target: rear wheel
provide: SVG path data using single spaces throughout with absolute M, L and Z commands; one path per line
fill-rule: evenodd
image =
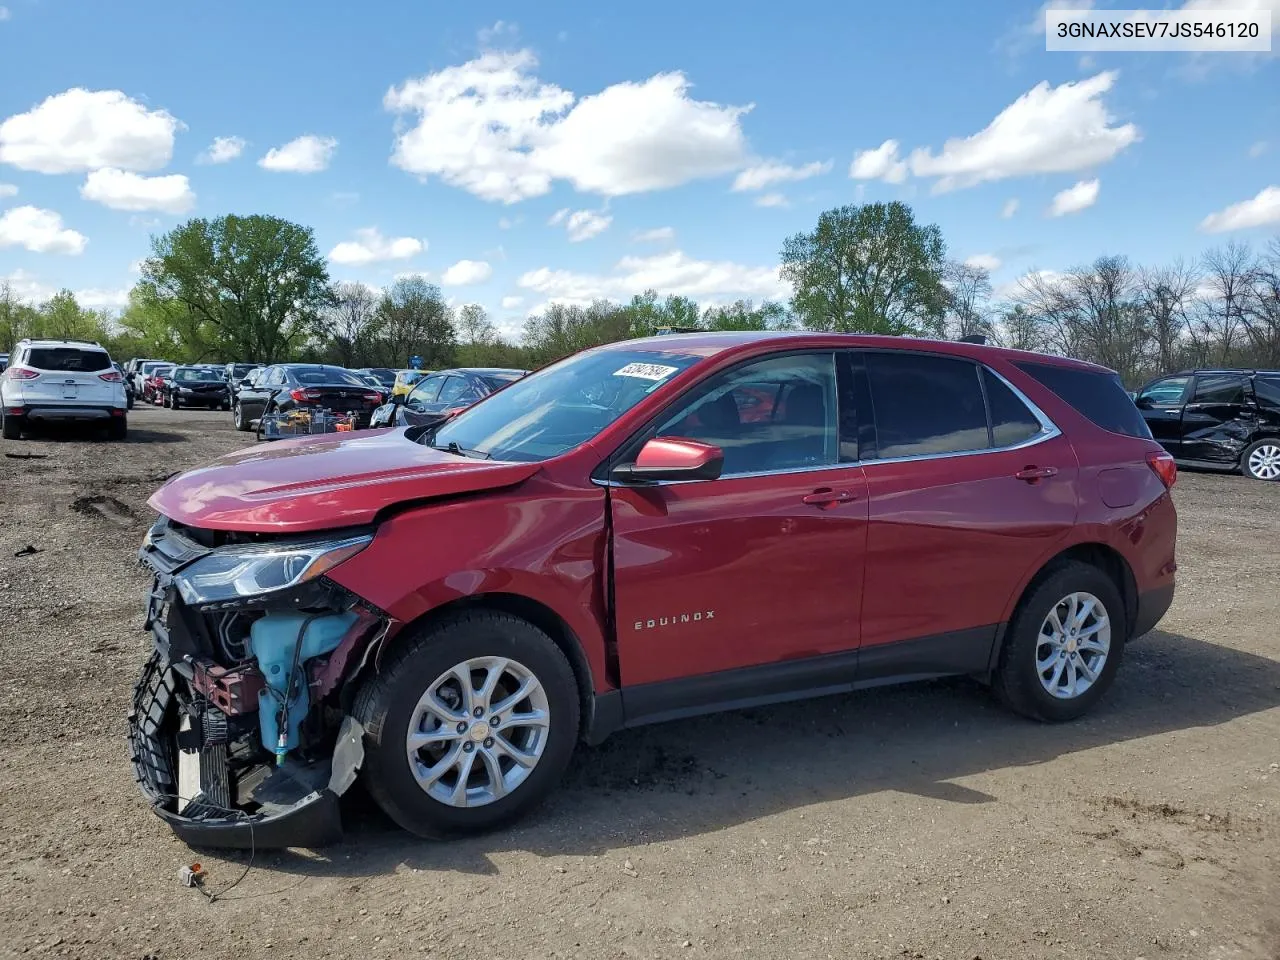
M 127 434 L 127 418 L 124 414 L 119 417 L 113 418 L 109 424 L 107 430 L 107 436 L 109 440 L 118 441 L 126 440 Z
M 1280 439 L 1269 438 L 1255 442 L 1246 449 L 1241 459 L 1241 467 L 1245 475 L 1253 479 L 1272 481 L 1280 480 Z
M 171 409 L 175 410 L 179 409 L 180 401 L 176 395 L 171 395 L 167 397 L 168 401 L 168 405 Z
M 365 727 L 365 778 L 370 793 L 390 817 L 406 829 L 421 836 L 436 837 L 487 830 L 512 820 L 544 798 L 555 786 L 570 761 L 579 729 L 579 706 L 575 678 L 563 653 L 547 635 L 522 619 L 496 612 L 477 612 L 457 616 L 414 632 L 362 690 L 352 711 Z
M 233 409 L 233 422 L 236 430 L 241 431 L 247 431 L 249 427 L 247 422 L 244 418 L 242 408 L 239 402 L 235 402 Z
M 4 440 L 20 440 L 22 436 L 23 420 L 21 417 L 8 414 L 2 414 L 2 435 Z
M 1120 663 L 1127 634 L 1124 605 L 1116 585 L 1106 573 L 1091 565 L 1072 560 L 1057 568 L 1025 597 L 1010 623 L 993 684 L 998 697 L 1014 711 L 1037 720 L 1052 722 L 1073 720 L 1088 712 L 1111 684 Z

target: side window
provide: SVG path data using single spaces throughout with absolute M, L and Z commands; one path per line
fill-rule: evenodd
M 283 385 L 285 381 L 284 369 L 276 367 L 271 369 L 265 381 L 265 385 L 270 386 L 276 386 Z
M 435 401 L 444 377 L 432 376 L 421 380 L 411 391 L 407 399 L 407 405 L 418 407 Z
M 1201 376 L 1196 377 L 1196 386 L 1191 402 L 1203 404 L 1243 404 L 1245 400 L 1246 377 L 1236 374 Z
M 1260 407 L 1274 411 L 1280 411 L 1280 378 L 1268 378 L 1258 377 L 1254 383 L 1254 390 L 1256 399 Z
M 838 463 L 836 381 L 834 357 L 831 353 L 783 355 L 749 363 L 711 379 L 659 426 L 657 435 L 692 439 L 719 446 L 725 454 L 723 476 L 805 468 Z
M 976 365 L 965 359 L 905 353 L 868 353 L 865 358 L 875 419 L 879 458 L 891 458 L 978 450 L 990 447 L 986 410 Z
M 1142 389 L 1135 399 L 1135 404 L 1159 407 L 1179 406 L 1182 402 L 1183 396 L 1190 381 L 1190 377 L 1171 377 L 1150 384 Z
M 998 377 L 984 367 L 982 373 L 990 418 L 993 445 L 998 448 L 1012 446 L 1031 439 L 1042 431 L 1041 423 L 1021 399 Z
M 475 391 L 471 384 L 465 377 L 450 376 L 445 380 L 438 397 L 438 402 L 455 402 L 475 399 Z

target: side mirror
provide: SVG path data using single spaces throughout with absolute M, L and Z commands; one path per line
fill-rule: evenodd
M 403 394 L 392 394 L 389 399 L 390 403 L 397 406 L 405 404 L 407 395 Z
M 646 442 L 639 452 L 634 463 L 621 465 L 613 470 L 612 476 L 619 481 L 640 483 L 658 481 L 695 480 L 711 480 L 719 478 L 723 469 L 724 457 L 722 449 L 716 446 L 686 439 L 657 437 Z
M 1151 409 L 1153 405 L 1150 399 L 1146 397 L 1135 397 L 1134 400 L 1135 406 L 1139 409 Z

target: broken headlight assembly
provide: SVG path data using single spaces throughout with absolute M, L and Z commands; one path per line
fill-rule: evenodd
M 174 583 L 185 602 L 198 607 L 233 605 L 242 600 L 296 587 L 314 579 L 360 552 L 372 541 L 372 535 L 362 535 L 335 540 L 223 547 L 200 558 L 174 576 Z

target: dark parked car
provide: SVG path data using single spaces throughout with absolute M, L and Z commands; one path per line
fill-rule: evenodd
M 313 846 L 340 831 L 339 796 L 358 779 L 394 822 L 428 837 L 484 830 L 512 820 L 554 789 L 580 740 L 595 744 L 622 728 L 767 702 L 791 702 L 777 717 L 829 717 L 817 697 L 946 674 L 980 678 L 1015 712 L 1043 721 L 1072 721 L 1100 703 L 1133 642 L 1160 621 L 1175 595 L 1175 462 L 1156 444 L 1114 372 L 1087 363 L 981 346 L 883 336 L 698 332 L 621 342 L 581 352 L 510 384 L 436 427 L 291 440 L 233 454 L 170 480 L 148 502 L 159 515 L 140 551 L 154 578 L 145 617 L 154 645 L 135 688 L 129 750 L 147 806 L 193 844 L 242 847 Z M 773 731 L 802 756 L 824 729 L 804 719 Z M 869 755 L 845 766 L 851 784 L 879 762 Z
M 1280 370 L 1207 369 L 1186 371 L 1148 383 L 1136 394 L 1135 403 L 1157 441 L 1181 463 L 1235 467 L 1253 479 L 1280 481 Z
M 164 383 L 162 390 L 162 404 L 175 410 L 184 407 L 198 407 L 230 409 L 230 403 L 228 387 L 219 369 L 202 366 L 178 366 Z
M 382 394 L 374 390 L 351 371 L 341 367 L 315 364 L 277 364 L 252 373 L 250 380 L 241 384 L 234 401 L 234 420 L 237 430 L 250 430 L 253 422 L 267 413 L 284 412 L 301 408 L 326 408 L 338 413 L 356 413 L 356 427 L 368 427 L 371 413 L 382 403 Z
M 395 385 L 397 370 L 389 368 L 360 368 L 353 371 L 357 373 L 370 375 L 375 378 L 388 394 Z
M 121 364 L 117 362 L 113 362 L 112 366 L 121 374 L 121 378 L 125 388 L 127 409 L 132 410 L 135 405 L 135 393 L 132 380 L 127 374 Z M 0 366 L 1 372 L 4 366 Z
M 375 410 L 370 423 L 370 427 L 407 426 L 420 425 L 462 410 L 499 389 L 527 375 L 527 371 L 501 368 L 460 368 L 434 372 L 417 383 L 403 400 L 398 397 Z
M 261 364 L 230 362 L 223 367 L 223 377 L 233 396 L 239 382 L 246 378 L 250 372 L 262 366 Z

